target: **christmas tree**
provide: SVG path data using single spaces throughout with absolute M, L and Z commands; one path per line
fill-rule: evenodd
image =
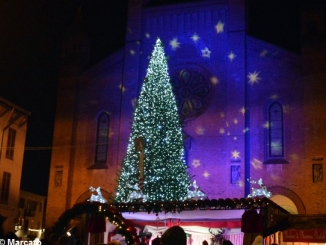
M 141 197 L 144 201 L 174 201 L 184 200 L 187 198 L 190 182 L 184 158 L 184 151 L 182 131 L 179 117 L 177 111 L 177 107 L 168 72 L 167 60 L 164 53 L 164 48 L 160 39 L 157 39 L 149 64 L 146 75 L 135 110 L 132 128 L 127 148 L 127 152 L 122 164 L 121 173 L 118 180 L 118 185 L 116 197 L 116 202 L 129 202 Z

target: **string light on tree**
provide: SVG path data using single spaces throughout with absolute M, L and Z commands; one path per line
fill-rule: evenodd
M 175 99 L 170 82 L 170 78 L 168 74 L 168 69 L 167 60 L 164 53 L 164 49 L 161 40 L 157 39 L 155 46 L 150 59 L 146 75 L 135 110 L 133 122 L 126 155 L 123 161 L 120 175 L 118 181 L 117 193 L 115 198 L 117 202 L 130 202 L 133 197 L 146 197 L 146 201 L 182 201 L 188 198 L 188 192 L 191 185 L 184 158 L 184 149 L 182 131 Z M 141 148 L 134 146 L 140 137 L 144 142 Z M 141 158 L 143 163 L 139 165 Z

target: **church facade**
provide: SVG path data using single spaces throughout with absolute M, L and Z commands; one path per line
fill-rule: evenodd
M 151 52 L 157 38 L 161 39 L 165 46 L 171 80 L 183 126 L 185 154 L 189 173 L 209 199 L 246 197 L 256 185 L 248 181 L 262 179 L 263 183 L 272 194 L 272 200 L 292 213 L 307 214 L 321 214 L 326 212 L 323 196 L 326 192 L 323 165 L 326 147 L 325 112 L 325 70 L 325 57 L 320 50 L 320 40 L 311 39 L 308 32 L 303 29 L 302 56 L 250 36 L 246 33 L 244 0 L 230 0 L 226 1 L 215 1 L 195 2 L 154 7 L 148 7 L 140 1 L 129 1 L 128 24 L 124 49 L 113 54 L 91 69 L 78 75 L 73 64 L 69 63 L 61 75 L 57 108 L 47 203 L 46 226 L 51 227 L 61 214 L 76 203 L 86 201 L 91 195 L 89 187 L 100 187 L 105 198 L 110 200 L 114 197 L 117 180 L 130 135 L 134 109 L 146 72 Z

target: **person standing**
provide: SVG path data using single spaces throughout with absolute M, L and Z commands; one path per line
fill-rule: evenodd
M 161 238 L 161 244 L 164 245 L 187 245 L 187 236 L 184 230 L 179 226 L 172 226 L 164 232 Z
M 208 242 L 205 240 L 203 240 L 202 245 L 208 245 Z

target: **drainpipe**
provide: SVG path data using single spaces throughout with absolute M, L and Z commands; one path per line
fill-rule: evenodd
M 248 74 L 248 60 L 247 53 L 248 55 L 247 48 L 248 50 L 247 43 L 247 33 L 248 25 L 247 27 L 248 21 L 247 23 L 248 13 L 248 8 L 247 1 L 244 1 L 245 19 L 245 28 L 244 49 L 245 47 L 244 54 L 244 65 L 245 63 L 244 72 L 244 78 L 245 100 L 245 137 L 245 171 L 244 175 L 245 197 L 246 197 L 250 194 L 251 190 L 250 187 L 250 183 L 246 180 L 251 177 L 250 168 L 250 154 L 251 150 L 250 145 L 250 87 L 247 82 L 246 78 L 247 78 L 246 74 Z

